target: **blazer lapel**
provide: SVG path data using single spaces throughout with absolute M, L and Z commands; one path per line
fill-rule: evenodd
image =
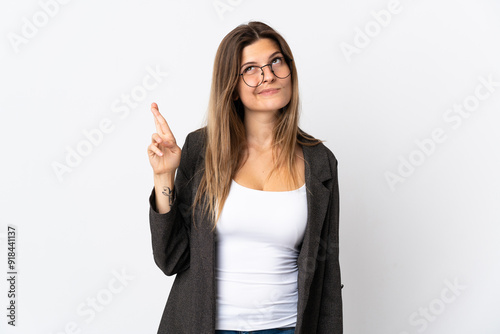
M 304 310 L 307 305 L 304 304 L 308 299 L 312 281 L 317 264 L 319 246 L 321 241 L 320 237 L 329 203 L 330 190 L 322 183 L 332 178 L 329 162 L 325 151 L 321 144 L 313 146 L 302 146 L 305 160 L 305 172 L 307 195 L 308 218 L 303 243 L 298 259 L 299 274 L 298 283 L 298 290 L 299 294 L 298 303 L 298 314 L 303 314 Z

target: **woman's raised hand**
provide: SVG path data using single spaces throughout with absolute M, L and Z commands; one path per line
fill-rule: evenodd
M 176 143 L 176 141 L 166 121 L 159 111 L 156 103 L 152 103 L 151 110 L 154 115 L 154 117 L 157 133 L 152 134 L 152 142 L 148 147 L 148 156 L 155 175 L 159 175 L 174 174 L 179 165 L 181 156 L 181 149 Z

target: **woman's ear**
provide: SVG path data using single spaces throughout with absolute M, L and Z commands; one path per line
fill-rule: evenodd
M 237 93 L 235 92 L 233 95 L 233 100 L 236 101 L 240 98 L 239 97 Z

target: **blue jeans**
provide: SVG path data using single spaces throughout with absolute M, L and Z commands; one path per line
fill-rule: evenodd
M 291 327 L 287 328 L 279 328 L 262 330 L 250 331 L 242 331 L 222 330 L 217 330 L 216 329 L 215 334 L 293 334 L 295 333 L 295 329 L 294 327 Z

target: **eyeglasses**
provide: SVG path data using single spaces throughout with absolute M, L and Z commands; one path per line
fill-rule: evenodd
M 275 57 L 271 63 L 262 66 L 250 65 L 244 69 L 242 73 L 239 74 L 243 79 L 246 85 L 253 88 L 257 87 L 263 83 L 264 79 L 264 72 L 263 67 L 269 66 L 271 71 L 276 77 L 280 79 L 284 79 L 288 77 L 291 73 L 290 67 L 283 57 Z M 293 61 L 291 58 L 289 61 Z

